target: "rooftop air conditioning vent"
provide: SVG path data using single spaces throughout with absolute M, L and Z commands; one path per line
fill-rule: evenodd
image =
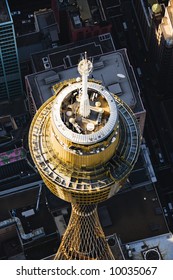
M 49 69 L 50 68 L 50 64 L 48 63 L 44 63 L 44 65 L 45 69 Z
M 42 59 L 43 63 L 48 63 L 48 57 L 43 57 Z
M 153 249 L 149 249 L 143 252 L 144 259 L 147 260 L 158 260 L 162 259 L 161 256 L 160 252 L 159 252 L 158 248 L 151 248 Z
M 110 237 L 108 240 L 108 243 L 110 247 L 116 246 L 115 245 L 115 238 L 114 237 Z

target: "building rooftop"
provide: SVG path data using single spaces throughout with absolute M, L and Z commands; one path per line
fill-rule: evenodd
M 145 187 L 138 188 L 128 191 L 120 192 L 116 195 L 107 201 L 102 203 L 99 207 L 106 206 L 109 217 L 111 222 L 107 226 L 102 225 L 106 236 L 116 233 L 121 240 L 123 244 L 149 238 L 168 233 L 169 231 L 157 193 L 153 185 L 148 185 Z
M 67 4 L 66 9 L 68 12 L 72 22 L 74 30 L 75 29 L 76 29 L 84 27 L 93 26 L 101 23 L 106 20 L 105 16 L 104 15 L 103 10 L 100 9 L 100 3 L 99 3 L 95 0 L 90 1 L 90 0 L 83 1 L 81 0 L 74 0 L 66 2 Z
M 52 48 L 58 43 L 59 39 L 59 34 L 60 32 L 59 27 L 55 19 L 52 9 L 44 9 L 36 11 L 28 12 L 17 11 L 21 14 L 17 15 L 13 15 L 13 19 L 15 28 L 17 43 L 20 61 L 25 61 L 30 59 L 30 54 L 33 53 L 44 50 L 45 49 Z
M 58 46 L 58 48 L 51 49 L 31 54 L 31 58 L 33 66 L 35 72 L 44 71 L 46 66 L 45 64 L 48 63 L 47 68 L 46 69 L 61 66 L 65 68 L 66 69 L 71 67 L 76 66 L 81 59 L 81 54 L 82 56 L 86 50 L 88 57 L 99 55 L 115 51 L 115 47 L 111 36 L 109 33 L 102 35 L 92 38 L 86 39 L 82 41 L 68 44 L 64 46 Z M 47 61 L 46 63 L 46 59 L 47 57 Z
M 15 162 L 19 160 L 23 160 L 25 158 L 26 154 L 25 150 L 22 148 L 15 148 L 17 149 L 11 150 L 7 152 L 0 153 L 0 166 L 5 166 L 3 165 L 9 164 L 13 162 Z
M 119 95 L 123 101 L 127 103 L 135 112 L 143 112 L 144 108 L 139 94 L 139 88 L 132 68 L 129 62 L 125 48 L 122 50 L 117 51 L 107 54 L 100 55 L 92 57 L 94 68 L 91 77 L 102 82 L 105 87 L 112 91 L 112 93 Z M 53 94 L 52 89 L 53 85 L 62 81 L 67 80 L 71 78 L 77 78 L 79 75 L 76 67 L 73 67 L 66 69 L 66 61 L 70 61 L 76 56 L 71 56 L 70 58 L 66 56 L 66 60 L 62 67 L 56 67 L 49 70 L 27 76 L 26 78 L 29 82 L 37 108 L 38 108 Z
M 138 159 L 133 169 L 128 178 L 129 182 L 128 181 L 127 183 L 129 188 L 129 183 L 131 187 L 139 187 L 146 186 L 149 184 L 157 182 L 157 181 L 152 165 L 149 154 L 148 155 L 148 150 L 145 144 L 142 144 L 141 147 L 141 151 L 139 155 Z
M 57 248 L 59 244 L 59 237 L 53 215 L 51 213 L 47 205 L 42 187 L 42 182 L 35 182 L 32 186 L 21 189 L 19 192 L 6 193 L 5 197 L 0 195 L 1 206 L 0 223 L 0 259 L 21 259 L 41 259 L 47 256 L 56 252 Z M 4 231 L 6 233 L 4 239 Z M 7 194 L 8 196 L 8 204 L 7 201 Z
M 106 17 L 108 20 L 112 18 L 117 16 L 122 15 L 121 6 L 121 1 L 119 0 L 103 0 L 99 2 L 101 3 L 100 4 L 102 9 L 106 15 Z
M 18 188 L 19 186 L 21 187 L 27 184 L 31 183 L 40 178 L 38 175 L 37 170 L 33 167 L 28 158 L 27 152 L 22 148 L 15 148 L 17 149 L 10 150 L 6 152 L 1 153 L 0 156 L 0 175 L 1 173 L 0 182 L 0 193 L 8 193 L 9 190 L 12 189 Z
M 0 3 L 0 25 L 2 25 L 7 22 L 12 22 L 12 20 L 8 4 L 9 3 L 5 0 L 1 0 Z
M 173 258 L 173 237 L 172 233 L 165 233 L 167 234 L 159 235 L 154 237 L 141 240 L 134 242 L 129 243 L 129 244 L 125 246 L 128 248 L 128 255 L 134 260 L 140 260 L 144 259 L 151 260 L 159 260 L 157 259 L 172 260 Z

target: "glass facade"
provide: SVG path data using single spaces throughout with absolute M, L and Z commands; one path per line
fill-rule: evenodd
M 8 4 L 9 3 L 5 0 L 0 2 L 0 57 L 0 102 L 3 101 L 10 101 L 19 96 L 22 95 L 22 84 L 19 64 L 17 48 L 16 43 L 15 34 L 12 17 L 11 16 Z

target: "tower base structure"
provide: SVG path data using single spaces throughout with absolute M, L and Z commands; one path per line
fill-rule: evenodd
M 57 253 L 55 257 L 56 260 L 108 260 L 115 259 L 108 245 L 103 231 L 100 223 L 97 211 L 97 205 L 88 205 L 72 204 L 72 211 L 69 223 L 61 242 L 60 246 Z

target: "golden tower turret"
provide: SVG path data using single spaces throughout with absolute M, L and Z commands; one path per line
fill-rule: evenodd
M 117 96 L 112 94 L 99 82 L 92 79 L 87 80 L 89 75 L 92 70 L 92 62 L 88 60 L 85 53 L 85 56 L 78 66 L 78 70 L 82 77 L 75 79 L 67 80 L 62 83 L 56 84 L 53 88 L 55 95 L 46 101 L 37 112 L 31 124 L 29 136 L 29 142 L 31 154 L 44 182 L 51 191 L 57 196 L 71 203 L 72 207 L 71 217 L 66 231 L 62 239 L 61 244 L 57 253 L 55 259 L 115 259 L 107 243 L 97 215 L 97 204 L 113 196 L 120 188 L 133 168 L 138 156 L 140 144 L 140 133 L 136 119 L 130 108 L 121 100 Z

